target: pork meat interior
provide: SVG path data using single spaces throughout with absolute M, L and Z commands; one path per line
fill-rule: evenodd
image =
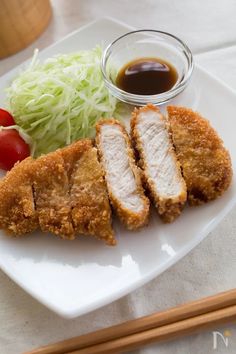
M 125 225 L 130 229 L 135 229 L 140 227 L 147 223 L 149 212 L 149 201 L 145 195 L 141 184 L 140 173 L 135 163 L 133 152 L 127 132 L 121 123 L 113 119 L 108 120 L 103 120 L 98 123 L 96 127 L 97 133 L 96 138 L 96 142 L 99 152 L 101 162 L 105 172 L 105 176 L 109 197 L 112 204 L 118 215 Z
M 159 109 L 152 105 L 148 105 L 139 109 L 134 111 L 131 121 L 131 134 L 135 149 L 138 153 L 140 165 L 144 173 L 144 182 L 156 207 L 161 218 L 166 222 L 171 222 L 180 214 L 187 197 L 186 186 L 181 174 L 180 166 L 177 160 L 173 147 L 171 139 L 166 122 Z

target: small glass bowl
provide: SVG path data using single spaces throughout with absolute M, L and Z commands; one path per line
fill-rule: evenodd
M 105 50 L 103 54 L 101 66 L 103 76 L 106 86 L 115 97 L 126 103 L 138 106 L 146 105 L 147 103 L 151 103 L 155 105 L 160 105 L 165 103 L 177 95 L 184 90 L 189 82 L 193 69 L 193 59 L 192 54 L 188 46 L 175 36 L 165 32 L 153 30 L 138 30 L 126 34 L 113 41 Z M 174 66 L 178 74 L 178 79 L 174 86 L 169 90 L 160 94 L 152 95 L 143 95 L 133 94 L 125 91 L 116 86 L 116 78 L 120 69 L 129 62 L 139 58 L 143 58 L 154 57 L 162 59 L 168 62 Z

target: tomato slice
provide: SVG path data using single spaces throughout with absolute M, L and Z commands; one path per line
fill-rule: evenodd
M 4 126 L 5 127 L 13 125 L 15 125 L 15 122 L 11 114 L 5 110 L 0 108 L 0 126 Z
M 10 130 L 4 130 L 0 131 L 0 168 L 4 170 L 10 170 L 14 165 L 17 161 L 21 161 L 30 155 L 30 150 L 29 146 L 21 137 L 17 131 L 13 129 L 8 129 Z

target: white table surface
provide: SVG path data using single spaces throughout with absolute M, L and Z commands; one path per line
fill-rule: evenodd
M 17 354 L 35 347 L 81 334 L 171 307 L 189 301 L 232 288 L 236 286 L 236 207 L 204 241 L 183 259 L 163 274 L 146 285 L 127 296 L 103 308 L 73 320 L 64 320 L 48 310 L 27 294 L 10 280 L 4 273 L 0 272 L 0 354 Z M 236 0 L 202 0 L 198 1 L 190 0 L 145 0 L 141 1 L 127 0 L 118 1 L 110 0 L 52 0 L 54 15 L 49 26 L 39 39 L 26 49 L 15 55 L 0 61 L 0 76 L 30 56 L 35 47 L 41 49 L 58 40 L 68 33 L 89 22 L 105 16 L 111 16 L 138 28 L 152 28 L 172 32 L 187 42 L 195 55 L 195 60 L 211 73 L 216 75 L 236 90 Z M 230 325 L 215 329 L 223 333 L 224 329 L 231 330 L 227 349 L 223 342 L 219 342 L 218 349 L 213 350 L 213 338 L 212 331 L 208 331 L 186 338 L 159 345 L 154 345 L 141 350 L 137 350 L 132 353 L 152 354 L 156 353 L 165 354 L 197 354 L 220 353 L 231 354 L 236 353 L 236 325 Z M 224 119 L 224 107 L 218 107 L 222 112 L 222 119 Z

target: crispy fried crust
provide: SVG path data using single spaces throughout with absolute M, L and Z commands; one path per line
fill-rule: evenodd
M 33 159 L 29 157 L 20 163 L 17 163 L 11 171 L 7 173 L 0 183 L 0 228 L 4 229 L 9 235 L 16 236 L 20 236 L 23 234 L 33 232 L 38 226 L 38 222 L 37 213 L 35 209 L 34 200 L 31 185 L 31 178 L 30 169 Z
M 57 150 L 61 155 L 64 161 L 64 165 L 69 181 L 70 179 L 74 169 L 75 164 L 76 164 L 85 152 L 92 148 L 93 144 L 91 139 L 81 139 L 68 146 L 65 147 Z
M 144 151 L 142 140 L 137 126 L 139 121 L 139 113 L 152 110 L 160 114 L 160 110 L 156 107 L 150 104 L 149 104 L 141 108 L 133 110 L 131 121 L 130 123 L 131 127 L 131 135 L 132 143 L 136 152 L 139 165 L 142 170 L 142 180 L 146 190 L 148 191 L 150 198 L 153 202 L 158 211 L 161 218 L 164 222 L 169 223 L 175 220 L 180 214 L 183 208 L 187 198 L 186 185 L 182 177 L 179 163 L 177 160 L 176 155 L 173 148 L 171 147 L 168 154 L 171 154 L 177 168 L 177 175 L 176 177 L 182 186 L 181 191 L 178 196 L 168 197 L 160 196 L 157 192 L 153 180 L 150 176 L 148 171 L 148 167 Z M 166 128 L 168 131 L 168 127 L 166 124 Z M 172 141 L 170 141 L 171 145 L 172 147 Z M 164 120 L 164 117 L 161 118 Z
M 92 139 L 82 139 L 65 148 L 61 149 L 60 152 L 63 158 L 69 181 L 70 187 L 70 201 L 72 220 L 74 227 L 76 233 L 87 235 L 92 235 L 103 240 L 110 245 L 115 245 L 116 243 L 114 236 L 114 232 L 112 228 L 112 220 L 110 207 L 102 168 L 98 161 L 97 154 L 97 149 L 93 147 Z
M 69 192 L 69 183 L 66 171 L 64 167 L 64 161 L 60 153 L 60 149 L 56 151 L 43 156 L 34 161 L 30 167 L 34 175 L 33 180 L 33 186 L 35 203 L 41 229 L 44 232 L 50 232 L 67 239 L 75 239 L 75 234 L 72 222 Z
M 172 133 L 173 140 L 177 155 L 180 162 L 185 180 L 187 185 L 189 205 L 198 205 L 214 199 L 221 195 L 229 187 L 232 177 L 232 170 L 229 152 L 224 148 L 223 143 L 216 132 L 211 126 L 209 122 L 197 113 L 188 108 L 172 106 L 167 107 L 169 121 Z
M 123 125 L 118 121 L 112 118 L 110 119 L 100 120 L 96 126 L 96 144 L 98 148 L 99 157 L 103 167 L 105 175 L 107 186 L 109 198 L 113 207 L 117 213 L 119 217 L 125 226 L 130 230 L 134 230 L 140 228 L 148 223 L 149 215 L 149 210 L 150 204 L 148 198 L 145 196 L 141 181 L 139 168 L 136 166 L 135 162 L 133 149 L 132 149 L 129 137 Z M 101 131 L 102 125 L 118 125 L 122 132 L 123 136 L 125 140 L 126 150 L 128 157 L 130 167 L 134 176 L 137 187 L 137 192 L 140 197 L 142 203 L 142 207 L 141 212 L 135 212 L 123 206 L 123 205 L 119 198 L 113 193 L 112 186 L 109 185 L 106 174 L 106 169 L 103 152 L 101 142 Z
M 111 212 L 102 169 L 97 158 L 97 150 L 93 147 L 91 139 L 84 139 L 67 147 L 43 156 L 35 160 L 29 158 L 15 165 L 13 169 L 0 181 L 0 227 L 15 236 L 34 231 L 39 225 L 43 232 L 51 232 L 65 239 L 74 239 L 77 233 L 95 236 L 110 245 L 115 245 L 114 233 L 111 224 Z
M 108 245 L 115 245 L 116 243 L 111 223 L 111 211 L 107 193 L 102 169 L 97 158 L 97 149 L 91 145 L 82 155 L 75 165 L 71 177 L 71 189 L 70 193 L 71 199 L 72 216 L 73 222 L 76 232 L 86 235 L 92 235 L 100 239 L 103 239 Z

